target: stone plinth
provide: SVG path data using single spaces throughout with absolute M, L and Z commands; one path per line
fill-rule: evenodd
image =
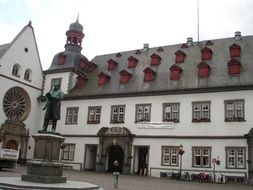
M 66 181 L 66 177 L 62 177 L 63 173 L 63 164 L 59 162 L 60 149 L 63 142 L 64 142 L 64 138 L 58 134 L 40 133 L 39 134 L 33 135 L 35 142 L 34 159 L 28 162 L 27 165 L 27 174 L 21 176 L 21 180 L 23 181 L 27 181 L 31 182 L 51 184 L 56 183 L 65 183 Z
M 62 176 L 63 174 L 63 164 L 58 162 L 48 161 L 43 161 L 39 160 L 39 161 L 34 160 L 27 162 L 27 174 L 21 176 L 21 180 L 24 181 L 25 181 L 50 184 L 55 183 L 65 183 L 67 179 L 65 179 L 67 178 Z
M 51 161 L 59 161 L 60 150 L 61 146 L 64 141 L 64 137 L 60 136 L 60 135 L 45 133 L 41 133 L 33 135 L 34 140 L 35 140 L 34 159 L 48 160 Z

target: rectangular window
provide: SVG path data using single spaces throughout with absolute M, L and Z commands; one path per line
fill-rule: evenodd
M 136 107 L 136 122 L 150 121 L 151 111 L 151 104 L 137 104 Z
M 225 120 L 226 122 L 241 121 L 245 121 L 244 114 L 244 100 L 242 99 L 238 100 L 226 100 L 224 101 L 225 107 Z
M 178 162 L 179 156 L 178 152 L 179 148 L 178 146 L 162 146 L 162 165 L 173 166 L 178 166 Z
M 246 148 L 244 147 L 227 147 L 225 148 L 226 154 L 226 167 L 229 168 L 233 168 L 233 169 L 237 168 L 241 169 L 242 168 L 246 168 L 246 153 L 245 155 Z
M 66 124 L 77 124 L 78 116 L 78 112 L 79 108 L 77 107 L 68 107 L 67 109 L 66 120 Z
M 90 124 L 98 124 L 100 123 L 101 111 L 101 106 L 92 106 L 88 108 L 88 119 L 87 123 Z
M 178 123 L 179 121 L 179 108 L 180 104 L 178 103 L 163 103 L 163 122 L 174 122 Z
M 52 90 L 54 85 L 57 84 L 59 84 L 61 90 L 61 84 L 62 78 L 54 78 L 52 79 L 51 80 L 51 85 L 50 90 Z
M 111 109 L 111 123 L 124 123 L 125 107 L 125 105 L 115 105 L 117 106 L 112 106 Z
M 210 106 L 211 102 L 209 101 L 205 102 L 192 102 L 193 114 L 192 122 L 210 122 Z
M 192 148 L 193 156 L 193 167 L 211 167 L 211 147 L 194 147 Z
M 76 144 L 64 144 L 64 147 L 62 151 L 62 160 L 74 160 L 75 145 Z

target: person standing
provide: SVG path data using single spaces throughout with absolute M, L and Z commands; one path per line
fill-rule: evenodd
M 118 182 L 119 178 L 120 170 L 119 164 L 117 160 L 115 160 L 113 164 L 113 172 L 112 177 L 113 175 L 113 180 L 114 188 L 118 188 Z

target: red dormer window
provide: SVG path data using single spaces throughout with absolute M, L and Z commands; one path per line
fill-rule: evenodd
M 116 56 L 117 57 L 121 57 L 123 55 L 121 53 L 117 53 Z
M 202 59 L 202 61 L 207 61 L 211 59 L 212 57 L 212 50 L 209 48 L 208 47 L 204 47 L 201 51 Z
M 170 80 L 178 80 L 180 77 L 180 75 L 182 71 L 182 69 L 178 66 L 174 64 L 174 66 L 173 64 L 170 68 Z
M 198 64 L 198 76 L 201 77 L 208 77 L 210 73 L 210 67 L 206 62 L 202 62 Z
M 152 81 L 154 80 L 155 74 L 155 70 L 154 72 L 151 68 L 147 67 L 147 68 L 143 70 L 144 74 L 144 80 L 145 82 Z
M 133 74 L 131 74 L 125 70 L 123 70 L 119 73 L 120 75 L 120 83 L 128 83 L 130 78 L 132 75 Z
M 128 68 L 131 68 L 136 67 L 137 63 L 138 63 L 138 59 L 134 58 L 136 57 L 130 56 L 128 59 Z
M 117 62 L 112 59 L 111 59 L 109 60 L 108 61 L 108 70 L 114 70 L 118 64 Z
M 230 56 L 231 58 L 236 57 L 240 57 L 241 49 L 242 48 L 238 45 L 234 43 L 235 44 L 233 44 L 229 47 L 230 51 Z
M 65 62 L 65 57 L 64 53 L 60 53 L 58 56 L 58 63 L 59 65 L 63 65 Z
M 183 51 L 179 50 L 176 52 L 175 53 L 176 57 L 175 62 L 178 63 L 183 63 L 186 56 L 186 55 Z
M 101 71 L 98 75 L 99 79 L 98 77 L 98 84 L 99 86 L 103 86 L 108 83 L 108 82 L 110 78 L 109 76 L 102 72 Z
M 85 82 L 85 78 L 81 76 L 77 76 L 76 78 L 77 80 L 76 87 L 78 87 L 79 88 L 84 86 Z
M 233 58 L 228 62 L 228 71 L 229 75 L 240 74 L 241 63 L 237 60 Z
M 150 56 L 151 60 L 151 65 L 159 65 L 161 61 L 161 57 L 158 55 L 154 53 Z
M 86 61 L 84 59 L 80 59 L 80 67 L 81 69 L 85 69 L 86 63 Z

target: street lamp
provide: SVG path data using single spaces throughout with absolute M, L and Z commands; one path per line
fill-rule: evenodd
M 181 176 L 182 170 L 182 155 L 183 155 L 185 151 L 183 150 L 183 146 L 182 143 L 179 147 L 178 154 L 179 152 L 180 158 L 180 167 L 179 176 L 181 180 L 181 178 L 182 174 Z

